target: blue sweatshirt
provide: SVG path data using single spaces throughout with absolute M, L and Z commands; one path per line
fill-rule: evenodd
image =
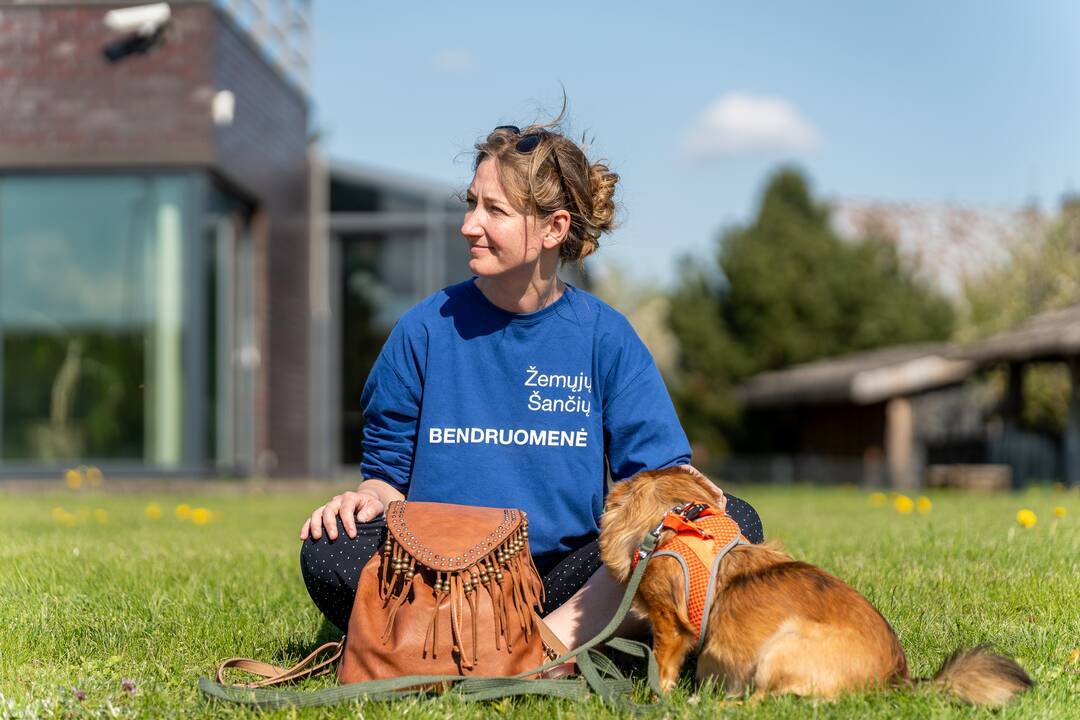
M 394 327 L 364 386 L 363 477 L 384 480 L 414 500 L 524 509 L 530 521 L 530 549 L 540 562 L 577 548 L 596 538 L 605 496 L 605 457 L 615 482 L 641 471 L 689 463 L 690 448 L 653 359 L 626 319 L 593 295 L 568 285 L 558 301 L 532 314 L 514 314 L 498 308 L 469 280 L 435 293 L 407 312 Z

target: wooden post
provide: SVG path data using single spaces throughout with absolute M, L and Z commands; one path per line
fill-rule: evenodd
M 1023 416 L 1024 396 L 1023 382 L 1024 365 L 1018 362 L 1009 362 L 1008 370 L 1007 388 L 1003 416 L 1006 427 L 1019 427 Z
M 1071 384 L 1070 396 L 1064 441 L 1064 466 L 1063 470 L 1065 484 L 1069 487 L 1080 487 L 1080 358 L 1074 357 L 1068 360 Z
M 919 480 L 915 471 L 914 444 L 914 422 L 911 399 L 904 397 L 895 397 L 888 401 L 886 407 L 886 458 L 890 485 L 897 490 L 911 490 L 919 487 Z

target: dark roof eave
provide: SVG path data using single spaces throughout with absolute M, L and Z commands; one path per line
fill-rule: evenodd
M 967 378 L 976 367 L 971 361 L 950 357 L 949 346 L 941 345 L 936 348 L 940 352 L 926 353 L 925 348 L 902 359 L 894 358 L 886 361 L 886 356 L 879 356 L 879 362 L 870 362 L 874 356 L 865 354 L 840 358 L 756 376 L 740 388 L 737 394 L 747 407 L 766 408 L 829 402 L 868 405 L 892 398 L 956 384 Z M 816 378 L 806 376 L 812 373 L 829 375 Z
M 969 360 L 982 366 L 1005 362 L 1061 361 L 1080 357 L 1080 304 L 1056 310 L 1048 311 L 1035 316 L 1016 328 L 970 344 L 958 350 L 954 355 L 957 359 Z

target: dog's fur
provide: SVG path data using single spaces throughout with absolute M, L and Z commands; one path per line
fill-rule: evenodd
M 795 561 L 773 543 L 735 546 L 720 563 L 713 602 L 706 612 L 707 629 L 697 664 L 696 679 L 721 681 L 728 693 L 741 694 L 752 688 L 755 696 L 782 693 L 830 698 L 850 689 L 905 685 L 911 682 L 905 656 L 892 627 L 864 597 L 838 578 L 808 563 Z M 601 524 L 600 548 L 603 561 L 620 582 L 625 582 L 631 573 L 631 557 L 642 538 L 673 505 L 693 500 L 720 502 L 707 483 L 682 469 L 644 472 L 615 488 L 609 496 Z M 635 597 L 635 607 L 649 617 L 653 633 L 653 644 L 664 691 L 675 686 L 684 661 L 697 639 L 687 614 L 683 570 L 676 559 L 661 556 L 650 561 Z M 971 704 L 1001 706 L 1033 684 L 1019 664 L 980 647 L 953 654 L 934 677 L 924 681 L 940 685 Z M 671 536 L 666 530 L 661 542 Z

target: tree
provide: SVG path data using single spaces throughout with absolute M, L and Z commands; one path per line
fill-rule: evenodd
M 647 282 L 634 282 L 623 265 L 612 262 L 598 276 L 591 289 L 596 295 L 623 313 L 651 353 L 658 368 L 665 377 L 669 377 L 676 368 L 678 361 L 678 342 L 668 323 L 671 304 L 668 294 L 655 285 Z
M 1071 199 L 1064 202 L 1060 217 L 1046 223 L 1032 222 L 1027 232 L 1010 247 L 1009 260 L 968 281 L 964 288 L 966 305 L 957 334 L 959 340 L 971 341 L 1013 328 L 1036 314 L 1080 303 L 1080 199 Z M 1067 368 L 1061 362 L 1028 366 L 1024 376 L 1024 403 L 1021 420 L 1024 426 L 1053 435 L 1063 432 L 1067 416 L 1070 381 Z M 991 379 L 1003 394 L 1006 380 L 1004 372 L 991 373 Z
M 748 365 L 743 348 L 732 339 L 723 320 L 720 304 L 721 293 L 715 278 L 698 263 L 687 257 L 682 263 L 681 284 L 672 295 L 669 324 L 678 341 L 680 350 L 678 370 L 667 378 L 683 427 L 698 450 L 704 449 L 722 454 L 728 450 L 730 430 L 737 421 L 738 409 L 732 391 L 738 379 L 747 375 Z
M 1049 310 L 1061 308 L 1080 302 L 1080 199 L 1064 202 L 1061 216 L 1050 223 L 1032 222 L 1026 233 L 1010 246 L 1008 261 L 987 271 L 965 283 L 964 290 L 967 307 L 957 332 L 961 340 L 973 340 L 1012 328 L 1034 315 Z
M 696 271 L 688 260 L 681 284 L 673 294 L 671 324 L 681 344 L 682 365 L 676 395 L 683 421 L 699 440 L 722 450 L 733 437 L 740 412 L 730 389 L 753 374 L 823 358 L 886 345 L 947 339 L 953 327 L 953 312 L 948 302 L 916 277 L 913 270 L 901 262 L 893 244 L 883 235 L 846 243 L 829 227 L 829 209 L 812 198 L 806 181 L 798 170 L 784 167 L 767 184 L 758 213 L 750 226 L 727 229 L 720 239 L 716 270 Z

